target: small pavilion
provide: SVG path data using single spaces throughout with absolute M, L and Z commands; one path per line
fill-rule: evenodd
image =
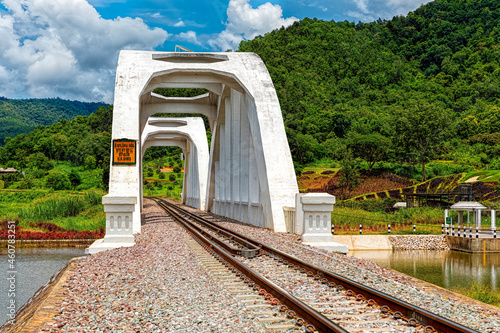
M 463 212 L 473 212 L 473 220 L 472 218 L 473 224 L 477 227 L 481 227 L 481 211 L 488 209 L 483 205 L 477 202 L 467 201 L 459 201 L 451 206 L 450 209 L 458 212 L 458 218 L 457 225 L 463 225 L 464 223 Z M 495 214 L 493 209 L 492 212 L 492 225 L 494 225 Z M 469 224 L 469 219 L 467 219 L 467 224 Z

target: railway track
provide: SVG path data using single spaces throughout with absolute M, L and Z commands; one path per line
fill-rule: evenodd
M 241 283 L 246 286 L 245 293 L 252 291 L 263 296 L 264 304 L 279 310 L 282 314 L 272 316 L 283 318 L 289 331 L 292 321 L 305 332 L 478 332 L 467 327 L 371 288 L 308 263 L 226 228 L 204 219 L 162 199 L 152 198 L 179 223 L 184 226 L 199 244 L 211 254 L 236 279 L 235 283 Z

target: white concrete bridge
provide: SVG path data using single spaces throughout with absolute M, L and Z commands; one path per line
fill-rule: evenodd
M 116 79 L 112 135 L 113 142 L 109 194 L 103 198 L 107 218 L 106 225 L 106 236 L 103 241 L 91 247 L 91 252 L 119 246 L 133 245 L 133 233 L 140 232 L 140 215 L 142 207 L 142 156 L 147 147 L 158 145 L 175 145 L 181 147 L 187 157 L 182 201 L 186 204 L 244 222 L 282 232 L 286 231 L 283 206 L 295 206 L 295 196 L 298 192 L 292 160 L 286 137 L 280 106 L 274 87 L 266 67 L 257 55 L 250 53 L 167 53 L 136 51 L 122 51 L 119 58 Z M 155 113 L 190 113 L 203 114 L 208 118 L 212 135 L 211 148 L 207 150 L 205 131 L 199 125 L 199 119 L 151 118 Z M 205 88 L 209 93 L 190 98 L 166 97 L 154 93 L 155 88 Z

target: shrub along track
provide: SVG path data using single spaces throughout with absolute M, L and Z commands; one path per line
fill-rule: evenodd
M 228 229 L 211 223 L 164 200 L 156 198 L 154 200 L 188 230 L 196 240 L 216 259 L 248 287 L 245 292 L 252 289 L 264 296 L 267 306 L 274 306 L 286 314 L 285 320 L 294 319 L 295 323 L 307 331 L 332 332 L 360 331 L 386 332 L 405 331 L 426 332 L 477 332 L 469 328 L 371 288 L 315 266 Z M 272 281 L 265 277 L 272 277 Z

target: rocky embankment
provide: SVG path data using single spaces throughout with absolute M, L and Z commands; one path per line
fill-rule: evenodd
M 394 250 L 449 250 L 449 247 L 447 243 L 444 235 L 399 235 L 397 236 L 389 236 L 389 240 L 393 246 Z

